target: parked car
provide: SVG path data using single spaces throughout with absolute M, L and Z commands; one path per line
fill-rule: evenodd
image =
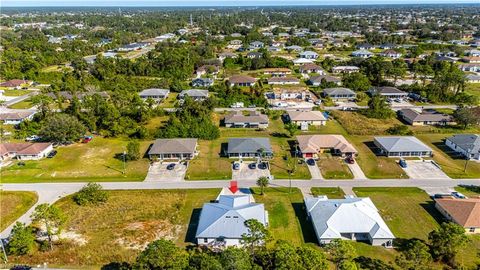
M 403 159 L 402 158 L 399 162 L 400 167 L 405 168 L 407 168 L 407 164 L 405 160 Z
M 256 169 L 257 168 L 257 164 L 255 163 L 251 163 L 248 165 L 249 169 Z
M 233 162 L 233 169 L 235 170 L 239 170 L 240 168 L 240 163 L 235 162 L 234 164 Z
M 85 136 L 82 141 L 82 143 L 89 143 L 93 138 L 93 136 Z
M 455 192 L 457 191 L 450 193 L 455 197 L 459 199 L 466 199 L 467 197 L 463 194 L 459 192 Z
M 313 159 L 308 159 L 307 162 L 308 165 L 313 166 L 315 165 L 315 160 Z
M 268 168 L 266 167 L 268 167 L 266 162 L 262 162 L 258 164 L 258 168 L 263 170 L 266 169 Z
M 36 141 L 40 139 L 40 137 L 36 135 L 33 135 L 29 136 L 24 140 L 29 141 Z
M 171 164 L 167 165 L 166 169 L 167 167 L 167 170 L 173 170 L 174 169 L 176 164 L 174 163 L 169 163 Z
M 47 158 L 53 158 L 57 153 L 57 151 L 55 150 L 51 151 L 47 156 Z
M 350 156 L 346 158 L 345 161 L 349 164 L 354 164 L 355 162 L 354 158 Z

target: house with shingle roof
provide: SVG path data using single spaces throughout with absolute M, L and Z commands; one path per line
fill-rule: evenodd
M 433 154 L 433 150 L 418 139 L 413 136 L 384 136 L 380 137 L 374 137 L 374 142 L 375 146 L 379 148 L 379 153 L 388 157 L 431 157 Z
M 472 234 L 476 234 L 480 233 L 480 198 L 456 199 L 458 198 L 440 198 L 435 200 L 435 206 L 438 211 L 447 219 L 451 221 L 456 223 L 465 228 L 466 233 Z
M 328 83 L 334 83 L 340 86 L 342 82 L 340 78 L 328 75 L 319 75 L 317 76 L 313 76 L 306 82 L 310 85 L 315 86 L 320 86 L 323 80 L 324 81 Z
M 230 158 L 256 158 L 261 156 L 268 157 L 266 158 L 273 156 L 273 151 L 270 142 L 269 138 L 232 138 L 228 140 L 228 145 L 226 155 Z
M 219 195 L 217 202 L 205 203 L 202 208 L 199 219 L 196 234 L 197 244 L 214 248 L 222 248 L 232 246 L 242 247 L 242 235 L 247 234 L 249 230 L 245 223 L 247 220 L 254 219 L 266 227 L 268 224 L 268 213 L 265 209 L 264 204 L 256 203 L 251 195 L 247 194 L 242 194 L 239 189 L 234 195 Z
M 3 160 L 11 158 L 15 158 L 19 160 L 38 160 L 42 158 L 47 157 L 49 153 L 53 150 L 53 143 L 34 143 L 29 142 L 25 143 L 0 143 L 0 159 Z
M 254 86 L 256 81 L 256 79 L 250 76 L 242 75 L 233 75 L 228 80 L 231 87 L 236 86 L 245 87 Z
M 19 111 L 15 112 L 12 112 L 0 113 L 0 121 L 3 121 L 3 124 L 8 125 L 17 125 L 26 120 L 32 120 L 36 112 L 37 111 Z
M 170 92 L 171 91 L 167 89 L 149 88 L 151 89 L 146 89 L 141 91 L 139 94 L 140 98 L 145 99 L 151 98 L 152 99 L 159 101 L 167 98 Z
M 339 87 L 335 88 L 327 88 L 323 90 L 322 95 L 325 97 L 329 97 L 333 100 L 354 100 L 356 97 L 356 93 L 350 89 L 348 88 Z
M 372 88 L 368 90 L 368 92 L 371 96 L 378 95 L 379 95 L 386 98 L 397 98 L 404 99 L 408 97 L 408 93 L 401 90 L 395 87 L 383 86 L 385 87 L 372 87 Z
M 446 139 L 445 144 L 454 151 L 470 159 L 480 161 L 480 135 L 474 134 L 457 134 Z
M 451 115 L 444 114 L 433 110 L 423 111 L 420 112 L 416 110 L 412 109 L 402 109 L 397 112 L 398 116 L 409 124 L 414 126 L 433 125 L 440 125 L 442 126 L 455 124 L 454 119 Z
M 199 101 L 207 99 L 209 96 L 209 92 L 208 90 L 198 89 L 190 89 L 181 91 L 178 97 L 180 99 L 185 99 L 187 96 L 191 98 L 196 101 Z
M 360 68 L 356 66 L 336 66 L 332 68 L 332 72 L 335 73 L 343 73 L 348 74 L 352 73 L 359 72 Z
M 23 87 L 24 86 L 29 86 L 33 84 L 33 82 L 28 80 L 22 80 L 15 79 L 11 80 L 0 83 L 0 87 L 5 87 L 11 89 L 19 89 Z
M 268 127 L 269 121 L 268 116 L 260 113 L 261 112 L 255 111 L 252 112 L 248 115 L 244 115 L 242 111 L 235 111 L 225 116 L 224 121 L 225 127 L 232 128 L 260 128 L 264 129 Z
M 300 80 L 294 77 L 288 77 L 284 76 L 286 77 L 272 77 L 267 80 L 269 85 L 296 85 L 300 84 Z
M 306 125 L 312 125 L 316 126 L 325 125 L 327 120 L 323 113 L 319 111 L 287 111 L 287 120 L 290 122 L 295 124 L 299 126 Z
M 299 67 L 299 72 L 302 73 L 308 74 L 309 73 L 317 73 L 321 75 L 325 75 L 326 74 L 324 70 L 319 66 L 315 64 L 311 63 L 307 63 Z
M 162 160 L 166 159 L 187 160 L 194 158 L 197 154 L 197 138 L 173 138 L 171 139 L 156 139 L 150 149 L 148 153 L 150 159 L 158 159 Z
M 366 50 L 358 50 L 353 52 L 350 54 L 354 57 L 367 58 L 373 57 L 375 55 L 371 52 Z
M 344 156 L 353 156 L 357 155 L 358 151 L 341 135 L 330 135 L 332 134 L 324 135 L 316 134 L 314 135 L 302 135 L 296 136 L 297 141 L 299 149 L 301 153 L 302 157 L 307 159 L 312 158 L 316 159 L 320 156 L 317 154 L 329 151 L 335 155 Z
M 393 241 L 395 237 L 386 224 L 380 215 L 378 210 L 369 197 L 364 198 L 348 197 L 344 199 L 329 199 L 325 196 L 311 198 L 305 198 L 305 203 L 308 215 L 313 225 L 315 233 L 320 244 L 327 244 L 336 239 L 359 241 L 365 241 L 375 246 L 381 246 L 389 248 L 393 247 Z
M 299 55 L 301 58 L 310 59 L 317 59 L 319 57 L 318 53 L 317 53 L 313 51 L 304 51 L 299 54 Z

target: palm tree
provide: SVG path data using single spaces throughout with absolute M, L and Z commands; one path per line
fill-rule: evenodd
M 269 183 L 269 179 L 267 177 L 263 176 L 257 179 L 257 184 L 261 189 L 261 195 L 264 195 L 264 191 L 265 187 L 268 187 Z

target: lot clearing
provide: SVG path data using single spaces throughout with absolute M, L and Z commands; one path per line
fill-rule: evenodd
M 12 165 L 3 169 L 2 176 L 2 182 L 6 183 L 25 182 L 33 183 L 38 182 L 84 181 L 143 181 L 147 173 L 149 161 L 145 158 L 135 161 L 130 161 L 126 163 L 126 175 L 123 174 L 123 160 L 115 157 L 125 151 L 128 140 L 124 139 L 115 139 L 98 137 L 94 137 L 92 141 L 85 144 L 77 143 L 67 146 L 62 146 L 57 148 L 58 153 L 55 157 L 38 160 L 24 161 L 25 165 L 21 166 L 15 160 Z M 150 141 L 140 141 L 140 153 L 144 154 L 151 143 Z
M 36 192 L 12 191 L 0 191 L 0 231 L 2 231 L 18 218 L 22 215 L 31 207 L 35 204 L 38 199 Z
M 18 262 L 35 264 L 46 262 L 52 267 L 75 266 L 73 267 L 94 266 L 98 267 L 111 262 L 132 262 L 144 246 L 155 239 L 163 238 L 170 239 L 184 247 L 191 239 L 191 232 L 195 233 L 196 228 L 189 226 L 190 222 L 194 225 L 198 218 L 199 210 L 205 202 L 215 199 L 220 190 L 216 189 L 207 190 L 139 190 L 107 191 L 110 197 L 106 203 L 98 206 L 79 206 L 74 203 L 71 196 L 62 199 L 55 204 L 63 210 L 68 219 L 64 231 L 67 240 L 59 242 L 53 251 L 42 252 L 36 251 L 31 255 L 9 258 L 12 263 Z
M 407 167 L 403 169 L 407 174 L 410 178 L 417 179 L 450 179 L 433 161 L 429 160 L 406 160 Z

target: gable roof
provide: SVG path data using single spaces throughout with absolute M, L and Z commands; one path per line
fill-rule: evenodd
M 154 155 L 172 153 L 194 153 L 196 148 L 197 142 L 197 138 L 177 138 L 173 139 L 156 139 L 154 143 L 150 149 L 148 153 L 150 155 Z
M 142 96 L 165 96 L 169 94 L 170 90 L 166 89 L 150 88 L 151 89 L 146 89 L 140 92 L 139 95 Z
M 375 87 L 370 89 L 369 92 L 373 95 L 377 94 L 382 95 L 386 95 L 393 94 L 400 95 L 400 94 L 405 95 L 405 96 L 409 94 L 395 87 L 392 87 L 386 86 L 384 87 Z
M 254 78 L 249 76 L 243 75 L 234 75 L 229 78 L 229 82 L 234 84 L 243 83 L 253 83 L 257 80 Z
M 327 88 L 323 90 L 323 92 L 324 94 L 329 96 L 344 95 L 356 95 L 356 93 L 350 89 L 348 88 L 338 87 L 336 88 Z
M 448 213 L 455 222 L 464 227 L 480 227 L 480 198 L 459 199 L 451 198 L 441 198 L 435 200 L 438 205 Z
M 299 69 L 300 71 L 311 70 L 321 70 L 323 69 L 319 66 L 313 63 L 308 63 L 301 65 Z
M 405 118 L 413 122 L 452 122 L 454 118 L 450 115 L 440 113 L 436 112 L 419 112 L 415 110 L 411 109 L 403 109 L 397 112 Z
M 4 155 L 8 153 L 14 153 L 17 155 L 36 155 L 40 153 L 45 150 L 53 144 L 50 143 L 4 143 L 0 144 L 0 155 Z
M 31 116 L 35 114 L 37 112 L 33 111 L 19 111 L 15 112 L 12 112 L 0 113 L 0 121 L 11 120 L 22 120 Z
M 225 123 L 250 123 L 254 122 L 259 123 L 268 123 L 269 120 L 267 115 L 262 114 L 256 111 L 253 112 L 249 115 L 245 115 L 240 111 L 236 111 L 227 115 L 224 119 Z
M 255 219 L 264 225 L 268 223 L 267 218 L 263 204 L 251 203 L 248 195 L 220 195 L 218 203 L 206 203 L 203 207 L 200 216 L 196 234 L 196 238 L 216 238 L 220 237 L 241 239 L 242 234 L 248 233 L 248 229 L 244 224 L 246 220 Z
M 447 139 L 465 151 L 471 150 L 470 151 L 470 153 L 475 153 L 480 152 L 480 135 L 474 134 L 458 134 L 447 138 Z
M 391 239 L 395 238 L 393 234 L 379 214 L 377 209 L 370 198 L 356 198 L 334 199 L 329 199 L 325 196 L 314 198 L 306 198 L 305 202 L 307 210 L 311 217 L 318 238 L 325 239 L 341 238 L 341 233 L 368 233 L 372 239 Z
M 255 153 L 262 149 L 267 153 L 272 153 L 272 148 L 270 144 L 269 138 L 231 138 L 228 142 L 228 146 L 227 153 Z
M 186 96 L 195 97 L 207 97 L 209 96 L 209 92 L 208 90 L 198 89 L 189 89 L 187 90 L 182 90 L 180 94 L 178 94 L 182 97 L 186 95 Z
M 24 80 L 15 79 L 11 80 L 0 83 L 0 86 L 5 87 L 18 87 L 22 85 L 23 84 L 27 84 L 31 83 L 31 81 L 25 80 Z
M 411 151 L 420 152 L 432 152 L 432 149 L 426 145 L 414 136 L 384 136 L 382 137 L 374 137 L 374 140 L 380 144 L 386 151 L 391 152 L 407 152 Z
M 299 148 L 302 153 L 316 153 L 323 149 L 334 149 L 339 151 L 343 153 L 357 153 L 357 150 L 341 135 L 300 135 L 295 137 L 297 138 Z
M 321 111 L 287 111 L 289 117 L 291 121 L 325 121 L 327 120 Z

